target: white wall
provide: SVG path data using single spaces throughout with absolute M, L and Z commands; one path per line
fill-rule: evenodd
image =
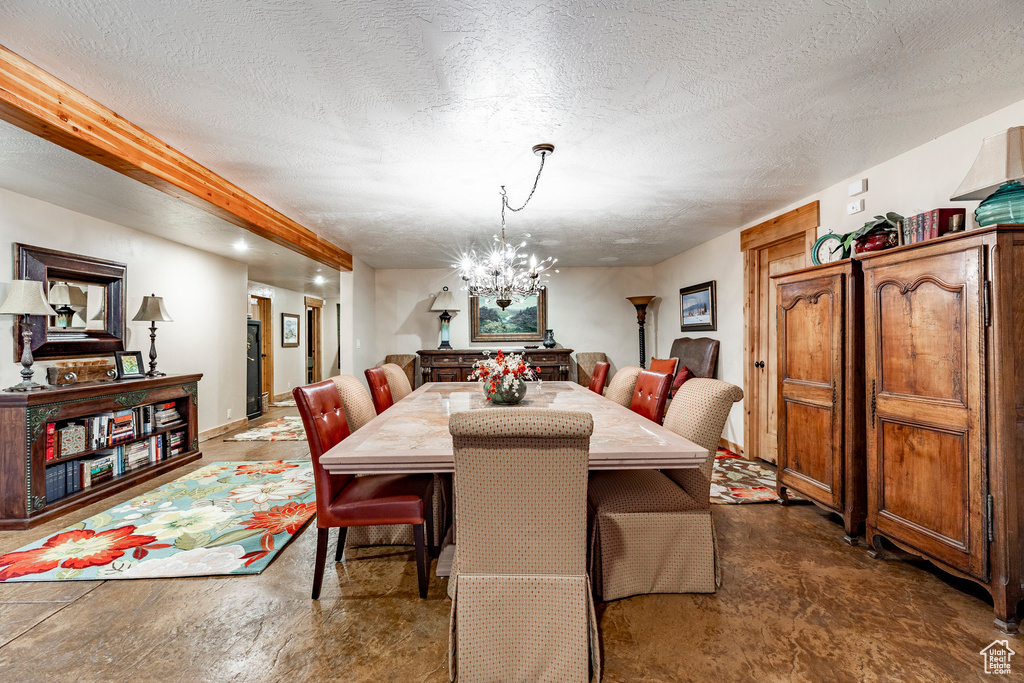
M 340 347 L 338 325 L 338 306 L 341 301 L 338 297 L 324 299 L 322 319 L 323 337 L 322 370 L 322 377 L 326 379 L 340 373 Z
M 601 351 L 607 354 L 614 369 L 638 363 L 638 330 L 635 310 L 625 297 L 651 294 L 654 290 L 653 270 L 649 267 L 562 268 L 549 279 L 547 298 L 547 323 L 560 347 L 583 351 Z M 376 270 L 376 361 L 391 353 L 414 353 L 419 350 L 438 348 L 440 329 L 439 313 L 430 310 L 435 295 L 446 285 L 454 293 L 461 311 L 452 313 L 451 343 L 454 348 L 495 348 L 495 343 L 470 343 L 470 313 L 467 293 L 461 290 L 462 281 L 449 269 L 387 270 Z M 649 323 L 648 338 L 652 342 L 656 336 Z M 648 358 L 656 350 L 648 343 Z
M 157 345 L 159 369 L 170 374 L 204 373 L 199 386 L 199 431 L 203 431 L 245 416 L 245 373 L 246 265 L 2 189 L 0 191 L 0 271 L 4 289 L 14 273 L 11 243 L 16 242 L 122 262 L 127 265 L 126 288 L 127 350 L 140 350 L 148 365 L 149 336 L 147 323 L 131 321 L 144 296 L 153 293 L 162 297 L 173 322 L 158 324 Z M 20 366 L 13 361 L 12 317 L 0 315 L 0 362 L 0 386 L 9 386 L 20 381 Z M 45 361 L 35 364 L 35 380 L 45 382 Z
M 377 365 L 376 346 L 376 294 L 375 289 L 376 271 L 358 258 L 353 256 L 353 271 L 341 274 L 341 327 L 340 372 L 358 377 L 365 383 L 364 370 Z
M 760 217 L 723 236 L 667 260 L 654 268 L 657 293 L 666 301 L 678 296 L 679 287 L 712 279 L 718 280 L 718 332 L 705 334 L 722 340 L 719 364 L 719 378 L 743 386 L 742 332 L 743 328 L 742 256 L 739 250 L 739 231 L 815 200 L 820 202 L 821 223 L 820 234 L 850 232 L 875 215 L 893 211 L 908 216 L 939 207 L 963 207 L 967 209 L 969 227 L 976 227 L 972 214 L 979 202 L 950 202 L 949 198 L 967 174 L 984 138 L 1017 125 L 1024 125 L 1024 101 L 1021 101 L 821 190 L 768 215 Z M 868 178 L 869 190 L 864 195 L 866 211 L 851 216 L 846 214 L 848 184 L 860 178 Z M 742 445 L 743 407 L 738 403 L 732 410 L 724 438 Z M 666 317 L 659 333 L 659 348 L 677 336 Z

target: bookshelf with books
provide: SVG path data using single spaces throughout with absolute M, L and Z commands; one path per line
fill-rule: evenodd
M 24 529 L 85 505 L 201 457 L 198 447 L 197 411 L 199 374 L 129 380 L 82 383 L 29 394 L 0 393 L 0 529 Z

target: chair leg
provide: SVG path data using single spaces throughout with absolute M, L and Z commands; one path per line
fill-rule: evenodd
M 347 527 L 339 527 L 339 531 L 335 558 L 335 562 L 341 562 L 342 560 L 347 534 Z
M 426 534 L 427 556 L 428 558 L 436 556 L 435 549 L 434 524 L 433 493 L 430 498 L 426 502 L 426 509 L 424 514 Z
M 328 528 L 317 528 L 317 543 L 313 585 L 312 592 L 312 600 L 318 600 L 321 590 L 328 546 Z
M 414 534 L 417 563 L 417 574 L 420 598 L 427 598 L 430 563 L 430 559 L 427 550 L 425 540 L 425 523 L 413 526 Z

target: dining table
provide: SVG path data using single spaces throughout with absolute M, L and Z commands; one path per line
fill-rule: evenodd
M 499 405 L 487 400 L 480 384 L 475 382 L 428 382 L 419 387 L 323 454 L 319 460 L 327 471 L 336 474 L 445 473 L 454 471 L 453 443 L 448 424 L 450 414 L 472 410 L 514 410 L 521 406 L 590 413 L 595 421 L 590 443 L 589 469 L 594 470 L 656 469 L 698 468 L 710 456 L 707 450 L 657 423 L 601 395 L 573 382 L 529 382 L 525 398 L 517 405 Z M 455 544 L 447 543 L 437 563 L 437 576 L 448 576 Z

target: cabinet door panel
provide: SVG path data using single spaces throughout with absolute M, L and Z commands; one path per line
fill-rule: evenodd
M 914 252 L 903 260 L 881 258 L 865 263 L 865 317 L 868 417 L 869 523 L 885 534 L 955 568 L 984 580 L 988 569 L 984 444 L 981 423 L 985 388 L 983 354 L 984 325 L 981 300 L 983 257 L 981 249 L 937 245 Z
M 779 394 L 779 483 L 830 507 L 838 509 L 843 505 L 843 450 L 842 439 L 843 415 L 837 409 L 843 393 L 843 345 L 844 279 L 842 275 L 835 274 L 789 283 L 780 283 L 778 287 Z

